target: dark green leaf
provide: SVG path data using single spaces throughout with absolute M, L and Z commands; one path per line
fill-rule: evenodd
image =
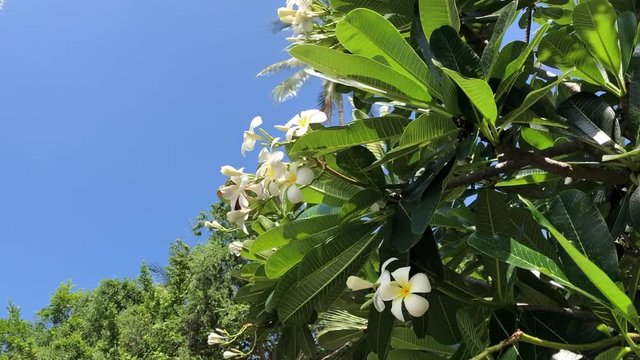
M 480 59 L 471 48 L 471 47 L 460 38 L 457 31 L 449 26 L 443 26 L 434 30 L 430 38 L 431 49 L 436 59 L 445 67 L 455 71 L 463 76 L 477 78 L 482 76 L 482 68 Z

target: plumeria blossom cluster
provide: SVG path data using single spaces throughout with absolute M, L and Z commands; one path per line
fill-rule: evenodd
M 312 0 L 287 0 L 285 7 L 281 7 L 276 11 L 281 22 L 292 27 L 296 34 L 305 34 L 313 31 L 314 19 L 319 14 L 312 11 Z
M 423 273 L 418 273 L 409 278 L 410 271 L 410 267 L 403 267 L 391 272 L 385 269 L 392 262 L 398 260 L 397 258 L 390 258 L 383 263 L 380 270 L 381 274 L 377 281 L 373 283 L 367 280 L 354 276 L 350 276 L 347 280 L 347 285 L 351 290 L 356 291 L 367 289 L 375 289 L 373 296 L 373 304 L 377 311 L 381 312 L 385 310 L 385 302 L 391 301 L 391 312 L 400 321 L 405 321 L 403 307 L 412 317 L 420 317 L 424 315 L 429 307 L 429 303 L 427 299 L 417 294 L 431 292 L 431 285 L 427 276 Z
M 286 162 L 284 152 L 276 149 L 283 144 L 279 144 L 280 138 L 273 138 L 262 129 L 258 130 L 262 123 L 262 117 L 255 117 L 251 122 L 248 130 L 244 132 L 241 150 L 242 155 L 254 150 L 259 141 L 263 146 L 258 156 L 258 167 L 255 174 L 245 172 L 244 168 L 237 168 L 228 165 L 222 166 L 221 173 L 229 178 L 226 184 L 219 188 L 219 195 L 230 204 L 231 211 L 227 213 L 227 220 L 245 233 L 249 233 L 246 224 L 254 209 L 256 204 L 275 198 L 279 199 L 283 203 L 288 203 L 296 204 L 302 202 L 302 188 L 311 184 L 315 177 L 312 169 L 306 164 L 304 159 L 290 162 Z M 287 124 L 275 126 L 279 130 L 284 132 L 288 143 L 310 131 L 312 124 L 320 124 L 327 120 L 327 115 L 318 110 L 308 110 L 294 116 Z M 239 255 L 242 249 L 242 243 L 235 242 L 230 245 L 230 251 L 234 254 Z M 221 229 L 215 224 L 211 224 L 213 228 Z

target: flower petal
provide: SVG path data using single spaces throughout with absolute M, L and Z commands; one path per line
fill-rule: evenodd
M 378 292 L 376 291 L 375 295 L 374 293 L 373 301 L 375 309 L 379 312 L 380 312 L 384 311 L 385 307 L 385 303 L 384 302 L 381 298 Z
M 243 173 L 244 168 L 237 169 L 229 165 L 226 165 L 221 167 L 221 173 L 226 176 L 228 177 L 239 176 L 245 175 L 244 171 Z
M 392 272 L 393 278 L 397 281 L 401 283 L 408 283 L 409 279 L 410 267 L 402 267 Z
M 308 168 L 304 167 L 299 169 L 296 172 L 296 184 L 304 186 L 308 185 L 312 183 L 314 179 L 314 174 L 312 170 Z
M 327 116 L 324 112 L 320 111 L 318 111 L 310 116 L 309 117 L 309 122 L 312 123 L 322 123 L 328 120 Z
M 250 128 L 249 131 L 253 132 L 255 128 L 261 125 L 262 125 L 263 122 L 261 117 L 259 116 L 257 116 L 253 118 L 250 124 Z
M 380 276 L 376 282 L 376 284 L 384 285 L 388 285 L 391 281 L 391 273 L 386 270 L 382 272 Z
M 402 310 L 402 298 L 397 298 L 392 301 L 392 305 L 391 310 L 392 314 L 399 320 L 403 322 L 405 321 L 404 318 Z
M 398 260 L 398 258 L 394 257 L 387 259 L 382 265 L 380 269 L 380 272 L 383 273 L 386 271 L 386 267 L 392 262 Z
M 410 293 L 426 293 L 431 292 L 431 285 L 427 276 L 423 273 L 418 273 L 411 277 L 409 282 L 410 286 Z
M 383 301 L 389 301 L 397 298 L 401 298 L 403 294 L 402 288 L 398 286 L 394 283 L 387 283 L 385 284 L 381 284 L 378 290 Z
M 346 282 L 348 288 L 352 290 L 353 291 L 357 291 L 371 288 L 375 285 L 374 284 L 364 279 L 360 278 L 356 276 L 349 276 L 349 277 Z
M 421 296 L 413 294 L 410 294 L 404 297 L 404 303 L 407 310 L 413 317 L 420 317 L 425 314 L 429 307 L 429 303 L 426 299 Z
M 302 200 L 302 194 L 298 187 L 295 185 L 291 185 L 287 191 L 287 196 L 290 201 L 295 204 L 301 202 Z

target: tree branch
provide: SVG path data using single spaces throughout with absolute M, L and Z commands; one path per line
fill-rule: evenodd
M 527 167 L 537 168 L 548 172 L 554 174 L 575 179 L 580 179 L 611 184 L 629 184 L 629 173 L 606 169 L 581 166 L 574 166 L 553 159 L 553 157 L 570 154 L 580 151 L 586 151 L 584 144 L 576 142 L 562 144 L 543 150 L 535 152 L 527 151 L 515 148 L 503 149 L 504 153 L 501 157 L 502 162 L 496 167 L 492 167 L 455 177 L 450 180 L 447 185 L 448 189 L 471 184 L 484 180 L 492 179 L 501 175 L 507 175 Z

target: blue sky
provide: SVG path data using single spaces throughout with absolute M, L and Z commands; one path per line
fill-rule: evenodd
M 103 278 L 136 276 L 142 261 L 165 263 L 170 242 L 180 237 L 192 245 L 202 240 L 191 237 L 192 219 L 216 200 L 215 190 L 224 181 L 218 170 L 222 164 L 251 165 L 240 156 L 242 133 L 253 116 L 262 115 L 267 126 L 286 122 L 298 111 L 315 107 L 317 88 L 307 87 L 301 97 L 279 105 L 273 102 L 269 91 L 284 77 L 254 78 L 264 66 L 286 57 L 284 36 L 271 33 L 276 10 L 285 0 L 255 0 L 242 2 L 209 0 L 170 1 L 166 0 L 8 0 L 0 18 L 0 305 L 10 300 L 19 305 L 28 318 L 47 303 L 49 297 L 62 281 L 71 280 L 81 289 L 91 289 Z

